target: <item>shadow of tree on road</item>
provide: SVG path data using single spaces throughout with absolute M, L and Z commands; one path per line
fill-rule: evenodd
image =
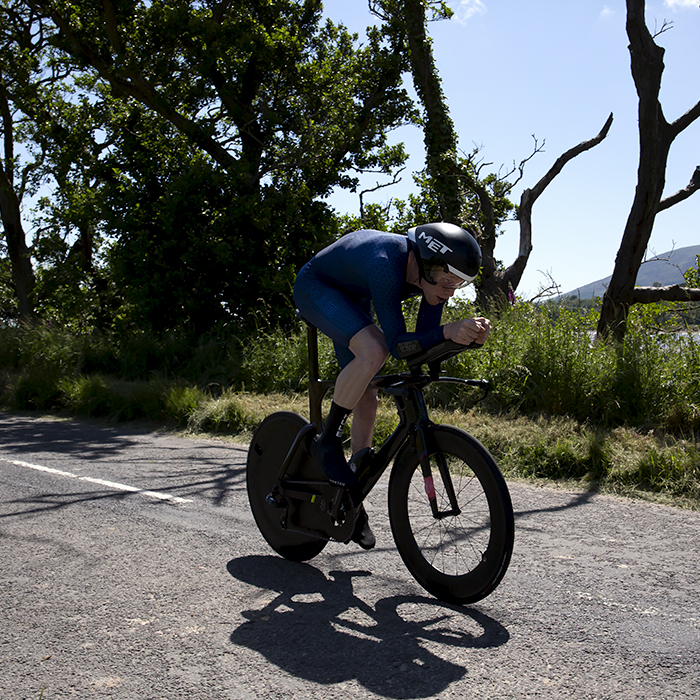
M 516 522 L 520 519 L 539 514 L 548 513 L 553 513 L 567 511 L 571 509 L 581 507 L 589 504 L 594 497 L 598 495 L 598 490 L 595 488 L 591 488 L 585 491 L 573 494 L 568 502 L 551 505 L 544 507 L 526 510 L 514 510 L 514 515 Z
M 104 490 L 93 485 L 80 489 L 47 491 L 21 500 L 3 502 L 10 510 L 0 516 L 25 515 L 56 510 L 90 501 L 129 499 L 149 491 L 187 498 L 198 496 L 216 506 L 225 504 L 232 491 L 242 491 L 245 487 L 245 450 L 239 446 L 202 440 L 180 440 L 154 430 L 135 426 L 109 426 L 80 421 L 1 413 L 0 446 L 3 461 L 35 463 L 49 456 L 53 467 L 79 480 L 88 481 L 94 477 L 127 484 L 137 490 Z M 121 473 L 127 467 L 130 474 L 122 479 Z

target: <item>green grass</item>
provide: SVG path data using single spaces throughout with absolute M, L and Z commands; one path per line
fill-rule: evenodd
M 475 407 L 470 393 L 446 385 L 430 387 L 427 398 L 435 421 L 463 426 L 485 444 L 509 477 L 569 484 L 616 493 L 666 499 L 689 508 L 700 505 L 700 347 L 692 335 L 658 332 L 653 308 L 634 312 L 624 345 L 591 342 L 596 314 L 561 310 L 556 316 L 529 304 L 502 309 L 494 320 L 493 336 L 482 350 L 466 352 L 446 364 L 445 369 L 454 376 L 488 378 L 494 387 L 487 400 Z M 122 340 L 98 334 L 78 335 L 44 326 L 0 329 L 0 404 L 12 410 L 44 411 L 119 421 L 146 420 L 177 430 L 233 436 L 244 442 L 267 413 L 281 409 L 307 412 L 303 390 L 306 380 L 306 335 L 301 325 L 291 333 L 264 329 L 246 340 L 232 334 L 196 339 L 174 333 L 159 339 L 138 335 Z M 387 435 L 397 422 L 392 403 L 382 403 L 377 423 L 377 440 Z M 330 341 L 320 337 L 320 363 L 323 376 L 333 376 L 338 372 Z M 472 310 L 459 303 L 449 310 L 447 319 L 469 314 Z M 391 359 L 385 371 L 400 371 L 400 363 Z

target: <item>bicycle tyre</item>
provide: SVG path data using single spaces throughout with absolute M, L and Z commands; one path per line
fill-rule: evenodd
M 439 509 L 444 512 L 450 508 L 437 464 L 438 454 L 444 455 L 462 513 L 435 520 L 431 511 L 418 456 L 414 448 L 406 448 L 397 456 L 390 480 L 388 498 L 392 533 L 398 550 L 409 572 L 424 589 L 442 601 L 460 604 L 473 603 L 489 595 L 499 584 L 506 572 L 511 557 L 514 540 L 514 518 L 511 500 L 506 483 L 495 461 L 481 443 L 464 431 L 450 426 L 434 426 L 427 434 L 435 490 Z
M 281 411 L 270 415 L 261 423 L 254 435 L 249 449 L 246 470 L 246 484 L 250 506 L 256 523 L 262 535 L 272 549 L 285 558 L 295 561 L 307 561 L 320 553 L 326 545 L 325 540 L 286 530 L 282 523 L 285 510 L 272 507 L 266 500 L 275 482 L 282 464 L 299 431 L 309 423 L 301 416 L 293 412 Z

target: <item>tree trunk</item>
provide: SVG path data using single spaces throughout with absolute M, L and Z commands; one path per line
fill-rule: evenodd
M 34 312 L 32 299 L 35 281 L 31 260 L 21 221 L 20 202 L 13 185 L 14 135 L 12 117 L 6 93 L 3 88 L 0 92 L 0 111 L 2 122 L 4 156 L 0 163 L 0 212 L 11 266 L 13 281 L 16 292 L 20 318 L 28 320 L 34 316 Z
M 35 283 L 35 278 L 29 251 L 22 226 L 19 202 L 9 179 L 4 171 L 0 168 L 0 208 L 9 257 L 11 262 L 12 275 L 17 297 L 20 319 L 29 320 L 34 317 L 33 294 Z
M 426 29 L 425 3 L 421 0 L 404 0 L 404 18 L 414 86 L 425 111 L 424 139 L 426 148 L 427 170 L 434 183 L 438 196 L 442 219 L 460 226 L 463 201 L 460 191 L 457 162 L 457 138 L 434 62 L 432 51 Z

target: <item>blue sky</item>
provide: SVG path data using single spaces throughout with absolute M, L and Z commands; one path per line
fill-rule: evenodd
M 516 204 L 523 189 L 534 185 L 564 151 L 597 134 L 612 111 L 615 120 L 609 134 L 601 144 L 570 161 L 535 204 L 533 211 L 533 251 L 518 293 L 527 298 L 534 295 L 550 274 L 565 292 L 611 274 L 627 216 L 634 196 L 638 162 L 637 97 L 630 70 L 624 0 L 597 3 L 590 0 L 538 0 L 531 2 L 484 0 L 453 0 L 450 4 L 457 14 L 450 22 L 431 23 L 429 29 L 444 90 L 463 152 L 480 145 L 483 161 L 493 164 L 489 170 L 507 169 L 532 154 L 534 135 L 545 148 L 526 166 L 525 175 L 512 194 Z M 647 2 L 647 23 L 652 33 L 668 19 L 673 26 L 655 39 L 666 51 L 661 100 L 666 120 L 673 121 L 700 100 L 700 10 L 698 0 L 657 0 Z M 658 215 L 648 250 L 649 257 L 672 249 L 700 243 L 700 191 L 693 197 Z M 665 195 L 685 187 L 700 161 L 700 119 L 683 132 L 673 144 L 668 164 Z M 395 139 L 404 141 L 411 156 L 402 184 L 365 197 L 365 201 L 385 201 L 392 197 L 403 197 L 414 188 L 410 173 L 424 167 L 422 133 L 413 127 L 396 131 Z M 324 0 L 326 15 L 361 34 L 372 20 L 365 0 Z M 508 224 L 496 248 L 497 257 L 510 265 L 518 251 L 518 224 Z M 338 194 L 330 201 L 340 211 L 359 211 L 357 194 Z M 367 180 L 369 187 L 376 182 L 376 176 Z

